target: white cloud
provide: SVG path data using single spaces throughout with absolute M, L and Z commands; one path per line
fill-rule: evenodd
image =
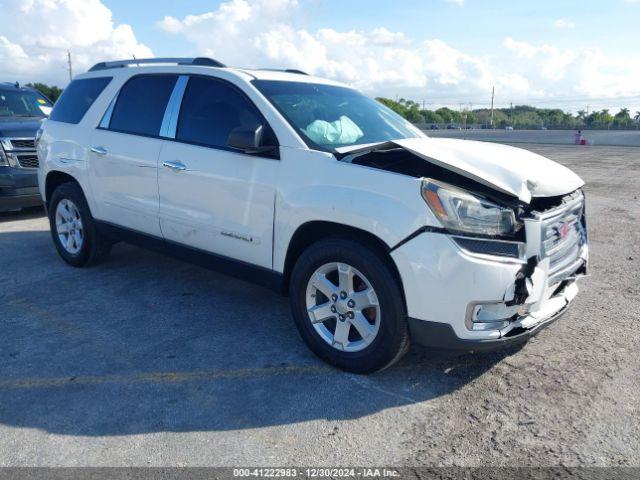
M 465 0 L 445 0 L 449 3 L 452 3 L 461 6 L 463 5 Z
M 590 98 L 598 99 L 636 96 L 640 95 L 640 86 L 636 79 L 640 77 L 640 57 L 626 58 L 607 55 L 599 48 L 562 49 L 548 44 L 535 45 L 506 38 L 502 44 L 511 55 L 509 68 L 530 82 L 530 95 L 553 98 L 554 96 L 580 98 L 586 100 Z
M 521 67 L 533 67 L 528 74 L 543 79 L 553 81 L 562 80 L 565 76 L 567 68 L 576 58 L 576 53 L 572 50 L 561 50 L 554 46 L 546 44 L 535 46 L 525 42 L 520 42 L 516 41 L 511 38 L 506 38 L 503 43 L 504 47 L 515 54 L 515 60 L 511 63 L 516 63 L 519 58 L 527 61 Z
M 178 18 L 166 17 L 156 25 L 169 34 L 180 35 L 193 44 L 198 54 L 214 57 L 230 65 L 251 67 L 298 68 L 313 74 L 338 80 L 375 95 L 393 96 L 398 95 L 417 100 L 427 99 L 431 102 L 452 104 L 472 98 L 479 103 L 490 99 L 491 86 L 495 85 L 503 101 L 522 102 L 557 98 L 604 97 L 640 94 L 640 85 L 632 79 L 640 77 L 640 58 L 622 59 L 606 55 L 598 49 L 565 49 L 549 44 L 533 44 L 508 37 L 503 40 L 502 48 L 489 55 L 470 55 L 439 39 L 419 40 L 383 27 L 367 31 L 355 30 L 340 31 L 330 28 L 323 28 L 313 31 L 298 27 L 303 16 L 297 0 L 226 0 L 214 11 Z M 562 28 L 569 28 L 570 22 L 563 21 Z
M 503 46 L 515 54 L 519 58 L 523 58 L 527 59 L 531 58 L 536 55 L 537 51 L 535 47 L 525 42 L 519 42 L 509 37 L 506 37 L 503 42 Z
M 554 26 L 559 29 L 574 29 L 575 27 L 575 23 L 569 20 L 563 19 L 559 19 L 554 22 Z
M 72 51 L 74 73 L 84 71 L 96 62 L 110 59 L 153 56 L 153 52 L 146 46 L 138 42 L 132 28 L 125 24 L 114 25 L 111 11 L 99 0 L 6 0 L 0 6 L 0 23 L 2 30 L 0 37 L 0 78 L 9 80 L 50 82 L 60 85 L 66 84 L 68 77 L 65 71 L 67 63 L 67 49 Z
M 298 68 L 311 73 L 336 79 L 373 93 L 396 93 L 419 92 L 421 96 L 430 91 L 471 91 L 475 89 L 490 90 L 493 80 L 485 58 L 465 54 L 439 40 L 414 41 L 401 32 L 394 32 L 382 27 L 367 31 L 358 30 L 340 31 L 330 28 L 311 31 L 295 27 L 298 2 L 293 0 L 258 0 L 251 2 L 244 0 L 229 0 L 221 4 L 217 10 L 196 15 L 189 15 L 181 19 L 167 16 L 156 25 L 169 34 L 180 35 L 193 43 L 199 54 L 212 56 L 228 64 L 251 67 Z
M 517 93 L 524 94 L 529 94 L 530 90 L 530 84 L 528 80 L 524 76 L 517 74 L 506 74 L 500 76 L 497 80 L 497 86 L 498 90 L 504 92 L 504 91 Z
M 425 99 L 432 104 L 454 104 L 473 100 L 474 106 L 489 101 L 491 88 L 495 84 L 497 97 L 502 101 L 525 102 L 539 99 L 554 103 L 554 98 L 579 98 L 582 105 L 587 99 L 640 96 L 640 54 L 607 52 L 601 49 L 581 47 L 563 48 L 547 43 L 529 43 L 516 38 L 505 38 L 500 46 L 486 45 L 487 54 L 469 54 L 440 39 L 419 39 L 381 25 L 370 30 L 324 28 L 314 29 L 302 28 L 306 15 L 299 0 L 224 0 L 213 11 L 188 15 L 182 18 L 167 16 L 156 24 L 171 42 L 173 35 L 193 44 L 193 53 L 216 58 L 230 65 L 251 67 L 296 68 L 344 82 L 373 95 L 401 96 L 419 101 Z M 41 81 L 65 86 L 67 80 L 66 65 L 66 49 L 72 50 L 75 73 L 84 71 L 95 62 L 113 59 L 153 56 L 153 52 L 138 40 L 129 24 L 115 24 L 110 10 L 99 0 L 0 0 L 0 80 Z M 186 52 L 166 52 L 180 55 Z

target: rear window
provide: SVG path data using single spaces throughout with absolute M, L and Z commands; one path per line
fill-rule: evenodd
M 91 78 L 73 80 L 64 90 L 61 96 L 56 103 L 49 118 L 52 120 L 67 123 L 76 124 L 80 122 L 89 108 L 112 79 L 112 77 L 97 77 Z
M 121 89 L 111 116 L 109 129 L 114 131 L 149 136 L 158 136 L 168 101 L 177 80 L 177 75 L 142 75 L 131 78 Z

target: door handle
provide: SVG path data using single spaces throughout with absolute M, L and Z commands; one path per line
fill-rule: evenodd
M 182 163 L 178 161 L 163 161 L 163 166 L 171 169 L 175 171 L 181 171 L 186 170 L 186 166 Z
M 91 152 L 95 153 L 99 155 L 106 155 L 107 153 L 107 151 L 104 147 L 100 146 L 94 146 L 90 148 Z

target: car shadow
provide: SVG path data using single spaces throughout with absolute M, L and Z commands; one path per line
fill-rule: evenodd
M 3 333 L 0 337 L 0 423 L 16 427 L 35 428 L 58 434 L 90 436 L 139 434 L 152 432 L 223 431 L 292 424 L 322 419 L 333 421 L 359 418 L 388 409 L 426 402 L 455 391 L 486 372 L 515 350 L 493 353 L 457 355 L 450 353 L 414 349 L 397 364 L 382 372 L 365 377 L 334 370 L 314 357 L 298 336 L 290 316 L 288 300 L 272 291 L 123 244 L 116 245 L 109 261 L 100 266 L 74 270 L 57 258 L 48 231 L 3 231 L 0 226 L 0 252 L 12 251 L 11 258 L 0 260 L 0 319 Z
M 43 217 L 47 214 L 46 213 L 44 207 L 30 207 L 24 209 L 4 212 L 0 212 L 0 223 L 7 222 L 33 219 Z

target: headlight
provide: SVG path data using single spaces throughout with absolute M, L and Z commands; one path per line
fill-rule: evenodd
M 37 148 L 38 143 L 40 140 L 42 136 L 43 132 L 43 130 L 42 126 L 40 126 L 37 131 L 35 136 L 34 143 Z
M 0 145 L 0 166 L 8 166 L 8 160 L 3 148 L 1 144 Z
M 502 207 L 485 199 L 476 196 L 456 187 L 429 179 L 424 179 L 422 185 L 422 195 L 429 207 L 446 228 L 453 231 L 495 236 L 511 236 L 522 226 L 517 223 L 514 211 L 509 208 Z

